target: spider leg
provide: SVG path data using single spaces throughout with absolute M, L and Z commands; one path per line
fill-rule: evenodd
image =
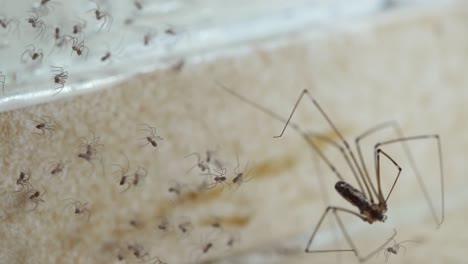
M 89 222 L 91 215 L 90 210 L 89 209 L 85 207 L 83 210 L 83 212 L 87 214 L 87 222 Z
M 21 192 L 24 188 L 25 184 L 24 186 L 24 183 L 18 183 L 16 184 L 21 186 L 22 187 L 18 190 L 13 192 Z M 28 191 L 29 193 L 29 190 Z
M 30 56 L 28 57 L 32 57 L 31 52 L 33 52 L 29 49 L 25 50 L 22 54 L 20 61 L 22 63 L 26 63 L 26 59 L 25 61 L 24 56 L 26 54 Z
M 32 212 L 33 211 L 38 207 L 39 201 L 33 200 L 35 201 L 31 200 L 32 201 L 36 204 L 35 205 L 32 209 L 28 210 L 25 211 L 29 212 Z
M 437 229 L 444 221 L 445 208 L 444 189 L 444 178 L 443 157 L 440 136 L 437 134 L 433 134 L 429 135 L 419 135 L 407 137 L 398 138 L 377 143 L 374 147 L 374 153 L 383 146 L 398 143 L 403 143 L 408 159 L 413 166 L 411 166 L 418 182 L 421 190 L 423 193 L 432 214 L 433 218 L 437 225 Z M 408 147 L 407 147 L 406 143 L 412 141 L 427 140 L 432 139 L 436 141 L 436 145 L 438 149 L 439 173 L 440 177 L 441 197 L 441 210 L 440 219 L 437 214 L 433 203 L 430 198 L 429 193 L 421 175 L 419 171 L 415 165 L 415 162 Z
M 406 253 L 406 247 L 401 245 L 398 246 L 401 247 L 403 250 L 403 255 L 407 254 Z
M 73 201 L 65 206 L 64 209 L 67 209 L 71 207 L 72 206 L 74 206 L 76 208 L 78 203 L 80 202 L 72 199 L 69 200 L 73 200 Z
M 39 32 L 34 39 L 36 39 L 40 36 L 42 37 L 40 38 L 41 40 L 45 31 L 45 26 L 44 22 L 39 20 L 36 25 L 36 27 L 35 27 L 38 32 L 39 30 Z
M 371 257 L 375 255 L 380 251 L 394 238 L 396 234 L 395 229 L 392 236 L 388 239 L 381 245 L 367 255 L 362 257 L 347 231 L 338 213 L 339 212 L 347 213 L 356 216 L 364 221 L 366 221 L 365 217 L 353 211 L 340 207 L 328 206 L 325 210 L 321 217 L 312 234 L 305 250 L 306 253 L 318 253 L 341 252 L 353 251 L 361 263 L 367 260 Z M 323 221 L 329 212 L 333 213 L 337 221 L 341 231 L 351 249 L 342 249 L 320 250 L 310 250 L 313 240 Z
M 122 193 L 127 191 L 131 186 L 131 184 L 127 182 L 125 183 L 127 186 L 124 190 L 120 191 Z
M 107 20 L 108 24 L 107 29 L 109 31 L 111 27 L 113 22 L 113 18 L 110 14 L 106 13 L 105 16 L 107 17 L 108 21 Z

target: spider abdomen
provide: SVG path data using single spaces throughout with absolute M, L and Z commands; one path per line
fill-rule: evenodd
M 367 211 L 371 210 L 371 205 L 363 193 L 358 190 L 349 184 L 343 181 L 340 181 L 335 184 L 335 188 L 340 195 L 349 202 L 353 205 L 359 208 L 362 215 L 365 211 Z
M 335 188 L 340 195 L 353 205 L 359 208 L 360 214 L 364 216 L 364 220 L 372 224 L 375 221 L 379 221 L 384 222 L 386 218 L 385 214 L 386 210 L 386 204 L 378 204 L 370 203 L 362 192 L 345 182 L 340 181 L 335 184 Z

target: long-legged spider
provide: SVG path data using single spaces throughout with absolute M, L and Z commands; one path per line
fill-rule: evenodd
M 141 147 L 144 147 L 149 144 L 151 144 L 155 149 L 156 150 L 158 146 L 157 141 L 161 141 L 164 139 L 158 135 L 156 135 L 156 128 L 151 126 L 147 124 L 141 124 L 142 126 L 146 126 L 146 128 L 145 129 L 141 129 L 139 130 L 148 131 L 149 133 L 146 137 L 142 138 L 139 139 L 141 140 L 145 140 L 146 142 L 146 144 Z
M 24 188 L 26 188 L 26 192 L 28 192 L 33 189 L 33 187 L 31 183 L 29 181 L 31 177 L 31 171 L 28 169 L 24 170 L 22 170 L 21 169 L 20 174 L 16 182 L 17 185 L 21 186 L 21 188 L 14 192 L 19 192 L 23 191 Z
M 83 203 L 77 200 L 75 200 L 71 198 L 68 198 L 63 201 L 70 200 L 72 201 L 66 205 L 64 209 L 69 208 L 73 206 L 74 208 L 74 214 L 79 215 L 87 214 L 87 221 L 89 221 L 91 214 L 91 213 L 87 206 L 89 204 L 87 203 Z
M 400 176 L 402 169 L 394 159 L 381 148 L 398 143 L 402 145 L 408 159 L 434 219 L 438 228 L 444 222 L 444 180 L 441 144 L 439 134 L 427 134 L 404 137 L 399 126 L 396 122 L 385 122 L 371 128 L 356 138 L 355 142 L 359 161 L 348 143 L 318 103 L 307 90 L 303 90 L 292 110 L 280 135 L 275 137 L 281 137 L 289 125 L 304 138 L 307 143 L 325 163 L 338 179 L 335 189 L 344 199 L 359 209 L 358 213 L 342 207 L 328 206 L 323 213 L 316 226 L 307 244 L 305 253 L 317 253 L 350 251 L 355 253 L 360 262 L 364 262 L 376 254 L 389 242 L 394 238 L 396 232 L 383 244 L 365 256 L 361 255 L 347 231 L 338 213 L 346 213 L 359 218 L 363 221 L 371 224 L 375 222 L 382 222 L 386 221 L 387 202 Z M 309 135 L 297 125 L 291 122 L 294 113 L 304 95 L 308 97 L 324 119 L 338 137 L 341 144 L 334 143 L 330 145 L 337 147 L 345 159 L 350 170 L 358 184 L 358 190 L 345 181 L 342 175 Z M 432 200 L 416 165 L 407 143 L 411 141 L 431 140 L 435 140 L 437 146 L 441 194 L 441 210 L 440 217 L 438 217 Z M 316 234 L 325 218 L 331 212 L 332 212 L 350 249 L 312 250 L 311 246 Z M 374 155 L 376 183 L 371 181 L 359 144 L 362 139 L 384 128 L 393 128 L 397 134 L 396 138 L 377 143 L 374 147 Z M 399 170 L 388 193 L 384 196 L 381 186 L 380 170 L 381 166 L 380 159 L 382 155 Z M 275 119 L 285 122 L 285 119 L 270 110 L 263 107 L 236 93 L 223 85 L 218 83 L 226 91 L 258 109 Z
M 50 49 L 49 56 L 54 51 L 56 47 L 61 48 L 63 48 L 68 42 L 70 38 L 69 39 L 69 35 L 63 35 L 62 36 L 60 27 L 56 27 L 55 29 L 54 36 L 54 41 L 55 41 L 54 45 L 51 50 Z
M 248 174 L 247 170 L 249 163 L 250 162 L 247 162 L 243 170 L 241 172 L 239 169 L 240 166 L 238 154 L 236 154 L 237 165 L 234 169 L 234 173 L 235 177 L 232 179 L 232 183 L 238 185 L 238 188 L 244 182 L 248 182 L 253 179 L 253 176 L 247 179 L 246 180 Z
M 77 34 L 82 33 L 84 29 L 85 29 L 87 24 L 85 20 L 81 19 L 79 19 L 79 21 L 74 24 L 72 28 L 72 33 L 76 35 Z
M 122 166 L 118 164 L 113 164 L 113 166 L 116 166 L 120 168 L 120 170 L 115 172 L 119 173 L 120 180 L 119 181 L 119 186 L 127 186 L 120 192 L 124 192 L 130 188 L 132 183 L 130 179 L 131 175 L 128 173 L 130 165 L 130 163 L 127 156 L 126 155 L 122 153 L 122 156 L 124 156 L 126 161 L 126 163 L 125 167 Z
M 131 182 L 135 187 L 139 185 L 140 181 L 147 176 L 148 172 L 144 167 L 139 166 L 133 174 L 131 175 L 133 178 Z
M 46 26 L 43 20 L 41 20 L 39 14 L 38 15 L 37 11 L 33 11 L 34 15 L 33 15 L 26 19 L 26 20 L 32 27 L 33 28 L 39 31 L 40 32 L 36 35 L 35 39 L 40 36 L 42 38 L 46 30 Z
M 103 144 L 99 143 L 100 137 L 95 135 L 95 133 L 91 131 L 91 133 L 93 136 L 91 140 L 86 139 L 88 138 L 83 137 L 81 138 L 82 142 L 80 145 L 80 147 L 84 148 L 86 152 L 82 152 L 78 154 L 78 157 L 90 162 L 93 160 L 98 159 L 98 153 L 97 148 L 103 146 Z
M 54 5 L 61 4 L 58 2 L 51 2 L 51 0 L 41 0 L 33 6 L 33 10 L 36 10 L 40 12 L 44 15 L 48 15 L 51 10 L 56 6 Z
M 52 79 L 54 80 L 54 83 L 61 85 L 53 90 L 58 90 L 54 95 L 54 96 L 61 92 L 63 90 L 65 83 L 68 78 L 68 71 L 64 71 L 62 67 L 51 66 L 52 69 L 53 67 L 53 75 Z
M 185 158 L 187 158 L 191 156 L 195 156 L 197 159 L 197 163 L 190 168 L 187 172 L 188 173 L 194 169 L 196 167 L 198 167 L 199 168 L 201 172 L 205 172 L 206 170 L 209 174 L 210 170 L 210 167 L 205 159 L 201 159 L 201 155 L 199 153 L 195 152 L 185 156 Z
M 79 152 L 77 156 L 81 159 L 85 160 L 89 163 L 91 167 L 91 171 L 90 176 L 95 172 L 96 166 L 94 162 L 96 160 L 100 161 L 101 167 L 103 173 L 105 170 L 102 158 L 102 156 L 98 151 L 98 147 L 100 147 L 104 146 L 103 144 L 99 143 L 100 139 L 100 137 L 96 135 L 93 131 L 91 131 L 92 137 L 89 138 L 81 137 L 82 143 L 78 146 L 83 149 L 84 149 L 84 152 Z
M 389 247 L 384 248 L 383 250 L 385 258 L 386 263 L 392 254 L 397 255 L 401 247 L 403 250 L 403 254 L 407 253 L 406 252 L 406 247 L 401 244 L 410 242 L 413 243 L 418 243 L 418 241 L 412 240 L 405 240 L 397 243 L 395 239 L 392 239 L 393 245 Z
M 87 58 L 89 52 L 89 48 L 85 46 L 84 41 L 85 40 L 81 40 L 81 42 L 77 37 L 69 36 L 71 35 L 67 35 L 63 37 L 65 37 L 73 42 L 72 45 L 72 49 L 71 53 L 72 55 L 74 51 L 79 56 L 81 56 L 83 53 L 87 54 L 84 56 Z
M 230 185 L 227 181 L 226 172 L 226 168 L 222 168 L 221 170 L 214 169 L 212 170 L 216 173 L 211 173 L 211 170 L 210 172 L 205 174 L 200 174 L 206 176 L 211 176 L 213 181 L 213 182 L 207 185 L 206 188 L 211 189 L 216 187 L 219 185 L 221 185 L 221 192 L 224 188 L 224 184 L 226 184 L 230 190 L 231 186 Z
M 18 19 L 14 18 L 0 17 L 0 27 L 8 31 L 9 33 L 12 28 L 12 25 L 14 25 L 14 31 L 16 31 L 18 30 L 20 21 Z
M 49 116 L 43 116 L 38 119 L 40 120 L 32 120 L 36 123 L 35 128 L 40 131 L 34 132 L 32 133 L 40 136 L 45 134 L 48 133 L 49 135 L 49 139 L 53 136 L 56 125 L 56 123 L 55 119 Z
M 60 160 L 58 161 L 53 161 L 49 163 L 48 170 L 49 170 L 51 175 L 54 176 L 60 176 L 64 174 L 68 169 L 66 170 L 67 165 L 71 163 L 71 161 L 69 160 L 64 160 L 66 161 Z
M 31 60 L 39 62 L 41 62 L 43 58 L 43 53 L 42 49 L 36 49 L 34 45 L 32 44 L 25 47 L 27 48 L 22 54 L 20 63 L 26 63 L 27 61 L 26 59 L 27 57 L 31 58 Z M 25 55 L 27 55 L 27 56 L 25 59 Z
M 113 18 L 108 12 L 102 11 L 98 3 L 97 3 L 93 1 L 96 5 L 96 8 L 90 10 L 87 12 L 93 12 L 96 19 L 100 21 L 101 20 L 103 20 L 103 22 L 100 27 L 99 30 L 100 31 L 107 23 L 107 30 L 110 30 L 111 25 L 112 27 Z
M 35 210 L 38 206 L 40 202 L 44 202 L 45 201 L 41 198 L 47 193 L 47 191 L 43 185 L 44 192 L 41 193 L 40 191 L 35 189 L 31 189 L 27 194 L 29 195 L 28 199 L 35 204 L 33 208 L 26 211 L 30 212 Z

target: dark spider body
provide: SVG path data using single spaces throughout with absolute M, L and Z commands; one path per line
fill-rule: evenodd
M 386 214 L 387 208 L 386 203 L 372 204 L 367 200 L 364 194 L 349 184 L 343 181 L 339 181 L 334 185 L 336 190 L 342 197 L 360 210 L 360 214 L 364 217 L 363 219 L 367 222 L 371 224 L 376 221 L 384 222 L 386 219 Z

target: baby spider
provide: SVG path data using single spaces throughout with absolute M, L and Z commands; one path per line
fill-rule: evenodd
M 61 29 L 58 27 L 56 27 L 54 33 L 53 37 L 55 42 L 52 48 L 49 53 L 49 56 L 54 51 L 56 47 L 61 48 L 65 47 L 69 40 L 69 39 L 68 35 L 61 35 Z
M 253 179 L 253 177 L 252 177 L 247 180 L 244 178 L 247 174 L 246 171 L 249 164 L 248 161 L 243 171 L 239 171 L 240 164 L 239 162 L 238 155 L 236 155 L 237 161 L 237 165 L 234 170 L 235 177 L 234 177 L 232 181 L 233 183 L 238 185 L 239 188 L 243 182 L 247 182 Z
M 82 32 L 86 27 L 86 21 L 81 19 L 79 19 L 81 20 L 77 23 L 73 25 L 72 29 L 72 33 L 74 34 L 78 34 Z
M 147 127 L 144 129 L 139 129 L 142 130 L 150 132 L 148 133 L 150 134 L 143 138 L 140 138 L 140 140 L 146 140 L 147 142 L 146 144 L 141 147 L 144 147 L 149 144 L 151 144 L 155 149 L 156 150 L 158 146 L 157 141 L 160 141 L 164 139 L 158 135 L 156 135 L 156 128 L 154 127 L 152 127 L 147 124 L 143 124 L 142 125 Z
M 181 235 L 185 235 L 191 232 L 194 228 L 194 227 L 190 218 L 189 218 L 185 216 L 181 217 L 177 222 L 177 228 L 181 233 Z
M 151 29 L 149 30 L 144 34 L 143 39 L 144 46 L 148 46 L 153 39 L 154 39 L 157 34 L 157 31 L 155 29 Z
M 177 226 L 182 233 L 186 233 L 190 231 L 192 228 L 193 230 L 193 225 L 188 221 L 184 221 L 186 222 L 179 223 L 178 226 Z
M 54 33 L 54 39 L 56 40 L 60 39 L 61 35 L 60 34 L 60 28 L 58 27 L 56 27 Z
M 81 56 L 86 50 L 86 54 L 85 57 L 87 57 L 89 52 L 89 48 L 84 45 L 84 40 L 80 41 L 77 37 L 72 37 L 74 36 L 67 35 L 68 40 L 73 40 L 72 49 L 71 55 L 75 51 L 78 56 Z
M 206 150 L 206 160 L 205 158 L 206 163 L 213 165 L 218 169 L 222 169 L 223 168 L 223 164 L 222 161 L 217 158 L 216 157 L 216 153 L 217 151 L 210 150 Z
M 19 177 L 16 182 L 16 184 L 21 186 L 21 188 L 14 192 L 21 192 L 26 186 L 26 192 L 28 192 L 33 189 L 33 187 L 31 183 L 29 182 L 31 175 L 31 173 L 29 169 L 28 169 L 24 171 L 20 171 L 20 173 Z
M 223 229 L 223 227 L 221 219 L 218 217 L 214 217 L 210 224 L 211 227 L 217 229 Z
M 196 244 L 194 245 L 195 247 L 192 251 L 190 255 L 190 259 L 197 260 L 194 262 L 198 263 L 202 263 L 201 259 L 207 257 L 210 251 L 212 251 L 215 246 L 213 240 L 212 235 L 208 237 L 203 236 L 199 238 L 199 241 L 195 242 Z
M 418 241 L 410 240 L 405 240 L 398 243 L 397 243 L 395 239 L 392 239 L 393 243 L 393 246 L 389 247 L 383 249 L 386 263 L 391 255 L 392 254 L 398 254 L 400 248 L 402 248 L 404 250 L 403 254 L 407 253 L 406 252 L 406 247 L 401 244 L 410 242 L 414 243 L 418 243 Z
M 171 183 L 170 184 L 168 189 L 167 189 L 169 193 L 172 193 L 176 195 L 176 196 L 180 196 L 182 192 L 182 190 L 186 187 L 185 185 L 173 180 L 169 182 Z
M 162 236 L 165 236 L 173 233 L 174 227 L 169 221 L 166 217 L 162 216 L 160 217 L 158 217 L 158 219 L 156 227 L 161 234 L 162 232 Z
M 47 193 L 47 191 L 43 185 L 44 193 L 43 191 L 41 195 L 41 193 L 40 191 L 33 189 L 31 189 L 28 193 L 28 194 L 32 194 L 28 197 L 29 200 L 35 204 L 35 206 L 31 209 L 26 211 L 30 212 L 36 209 L 38 206 L 40 202 L 44 202 L 43 198 L 41 197 Z
M 36 61 L 41 62 L 43 58 L 43 54 L 42 49 L 36 49 L 34 45 L 32 44 L 25 47 L 28 48 L 24 51 L 21 57 L 21 63 L 26 63 L 27 60 L 25 59 L 25 55 L 29 55 L 26 58 L 29 57 L 34 61 Z
M 61 92 L 63 90 L 66 79 L 68 79 L 68 71 L 64 71 L 62 67 L 51 66 L 52 69 L 53 67 L 53 71 L 52 71 L 54 74 L 52 78 L 56 84 L 59 84 L 60 86 L 55 88 L 54 90 L 58 90 L 54 95 L 54 96 Z
M 13 23 L 15 26 L 15 31 L 18 30 L 19 22 L 19 20 L 14 18 L 0 17 L 0 24 L 1 28 L 5 29 L 9 32 L 11 29 L 11 24 Z
M 111 57 L 111 53 L 110 52 L 106 52 L 100 59 L 101 61 L 105 61 L 109 59 Z
M 120 171 L 116 171 L 119 172 L 120 181 L 119 182 L 119 186 L 123 186 L 126 185 L 126 188 L 121 191 L 124 192 L 130 188 L 131 187 L 131 183 L 129 181 L 130 175 L 128 175 L 129 165 L 130 167 L 128 157 L 122 153 L 126 160 L 126 166 L 124 167 L 118 164 L 114 164 L 114 166 L 116 166 L 120 167 Z
M 231 186 L 230 185 L 226 180 L 227 180 L 226 173 L 226 169 L 224 168 L 220 169 L 222 170 L 218 170 L 214 169 L 214 172 L 215 170 L 216 174 L 211 173 L 211 172 L 207 174 L 200 174 L 203 175 L 210 176 L 214 176 L 213 178 L 214 182 L 210 184 L 208 184 L 206 188 L 210 189 L 214 188 L 219 184 L 221 184 L 222 187 L 221 192 L 224 188 L 224 184 L 227 184 L 230 190 Z
M 82 203 L 79 201 L 70 198 L 63 200 L 72 200 L 72 202 L 66 205 L 65 208 L 65 209 L 70 207 L 73 206 L 74 206 L 74 213 L 77 215 L 87 214 L 87 221 L 89 221 L 91 215 L 90 211 L 87 207 L 87 204 L 89 203 Z
M 132 174 L 133 178 L 132 184 L 135 186 L 137 186 L 142 178 L 146 177 L 147 175 L 147 171 L 146 169 L 142 167 L 138 167 L 138 169 Z
M 231 234 L 228 239 L 226 243 L 227 246 L 231 248 L 240 241 L 240 238 L 238 233 L 236 234 Z
M 208 253 L 209 250 L 213 247 L 213 243 L 210 242 L 208 243 L 204 246 L 202 250 L 204 254 Z
M 33 120 L 36 123 L 35 128 L 38 130 L 40 130 L 40 132 L 33 132 L 33 134 L 36 134 L 40 136 L 45 134 L 48 133 L 49 133 L 49 139 L 53 136 L 56 125 L 55 119 L 49 116 L 43 116 L 39 118 L 40 120 L 41 121 Z
M 201 158 L 200 154 L 196 152 L 194 152 L 184 157 L 187 158 L 191 156 L 195 156 L 197 159 L 197 163 L 190 168 L 187 172 L 188 174 L 193 168 L 197 167 L 203 172 L 208 171 L 206 172 L 210 173 L 210 168 L 208 164 L 208 163 L 211 158 L 210 152 L 207 152 L 207 157 L 206 161 L 202 159 Z
M 113 17 L 107 12 L 101 10 L 99 5 L 95 1 L 96 6 L 97 7 L 88 11 L 89 12 L 94 12 L 95 18 L 98 20 L 103 20 L 103 22 L 100 27 L 98 31 L 100 31 L 107 23 L 107 30 L 109 31 L 113 21 Z
M 128 250 L 132 251 L 132 252 L 135 257 L 136 258 L 144 261 L 148 256 L 149 258 L 149 253 L 145 251 L 143 246 L 140 245 L 135 243 L 136 244 L 130 244 L 127 246 Z
M 48 3 L 52 0 L 40 0 L 40 2 L 34 5 L 36 6 L 32 8 L 35 10 L 37 10 L 41 12 L 42 14 L 47 15 L 49 13 L 53 6 L 53 4 L 57 4 L 57 2 L 53 3 Z
M 90 132 L 94 135 L 93 136 L 92 140 L 88 140 L 88 139 L 83 137 L 81 138 L 83 142 L 79 146 L 85 148 L 85 152 L 80 153 L 79 152 L 78 157 L 90 162 L 95 159 L 97 159 L 97 147 L 103 146 L 104 145 L 99 143 L 100 137 L 96 137 L 95 132 Z
M 143 8 L 143 6 L 142 1 L 136 0 L 133 1 L 134 6 L 139 10 L 142 10 Z
M 40 36 L 42 38 L 45 32 L 46 28 L 46 26 L 43 20 L 41 20 L 37 12 L 38 11 L 34 11 L 34 17 L 33 15 L 26 19 L 26 20 L 32 27 L 33 28 L 39 31 L 40 32 L 36 35 L 35 39 Z
M 60 161 L 53 166 L 51 172 L 50 170 L 51 175 L 53 175 L 54 176 L 63 174 L 65 167 L 70 161 L 68 160 L 66 161 Z

